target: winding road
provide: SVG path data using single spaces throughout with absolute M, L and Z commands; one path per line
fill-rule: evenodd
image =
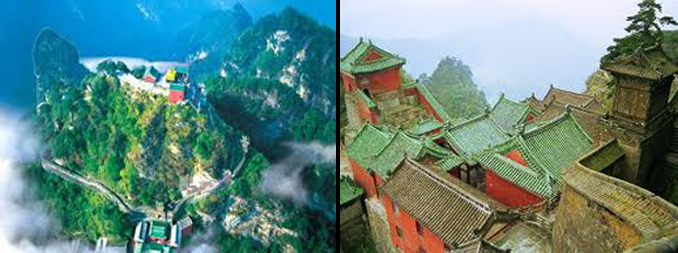
M 248 137 L 244 136 L 241 142 L 241 146 L 244 151 L 243 156 L 239 163 L 233 171 L 234 171 L 229 178 L 225 175 L 228 171 L 228 170 L 224 172 L 224 176 L 216 184 L 205 191 L 201 192 L 185 197 L 178 201 L 171 213 L 175 214 L 178 213 L 185 205 L 187 203 L 191 200 L 203 196 L 209 196 L 226 183 L 230 181 L 230 180 L 236 176 L 239 171 L 244 165 L 245 161 L 247 160 L 247 156 L 250 142 Z
M 98 192 L 116 204 L 121 211 L 125 213 L 130 213 L 136 211 L 127 204 L 121 197 L 108 187 L 102 183 L 95 180 L 89 179 L 84 177 L 78 173 L 70 170 L 49 160 L 43 159 L 42 162 L 42 167 L 47 171 L 55 174 L 68 181 L 75 183 L 93 190 Z
M 43 158 L 42 161 L 42 168 L 49 172 L 57 175 L 69 182 L 75 183 L 98 192 L 107 198 L 112 202 L 123 212 L 128 214 L 133 213 L 137 215 L 143 214 L 143 212 L 132 207 L 125 202 L 122 198 L 106 185 L 96 180 L 85 177 L 80 174 L 54 162 Z M 236 175 L 239 170 L 243 167 L 247 157 L 249 142 L 249 138 L 245 137 L 241 142 L 242 147 L 244 150 L 243 156 L 239 163 L 233 171 L 235 172 L 229 177 L 225 176 L 214 185 L 205 191 L 199 192 L 195 194 L 185 197 L 178 201 L 172 213 L 175 214 L 184 207 L 186 203 L 195 198 L 203 196 L 208 196 L 221 187 Z

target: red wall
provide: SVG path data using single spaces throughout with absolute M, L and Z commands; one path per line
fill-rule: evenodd
M 397 90 L 402 87 L 402 82 L 400 72 L 400 66 L 391 69 L 379 72 L 365 74 L 356 76 L 358 86 L 361 90 L 367 88 L 371 94 L 376 94 L 388 91 Z M 368 79 L 368 83 L 364 85 L 360 81 L 364 79 Z
M 444 123 L 442 119 L 439 115 L 431 106 L 424 96 L 419 92 L 417 92 L 417 98 L 420 104 L 423 104 L 427 110 L 429 114 L 432 114 L 439 122 Z
M 492 198 L 510 207 L 522 207 L 535 204 L 542 202 L 540 198 L 524 189 L 519 187 L 499 176 L 489 169 L 486 169 L 486 194 Z
M 365 191 L 368 198 L 376 195 L 376 189 L 375 185 L 374 178 L 353 159 L 349 158 L 350 165 L 354 178 L 355 182 L 362 186 Z
M 356 86 L 355 79 L 352 77 L 344 73 L 341 73 L 341 76 L 343 80 L 344 89 L 347 93 L 351 93 L 355 90 Z
M 396 216 L 392 207 L 391 200 L 387 194 L 381 194 L 382 203 L 386 211 L 391 233 L 391 237 L 393 245 L 408 253 L 411 252 L 417 252 L 420 247 L 424 249 L 427 252 L 444 252 L 444 242 L 439 237 L 429 230 L 424 227 L 423 231 L 423 235 L 419 234 L 416 229 L 416 221 L 408 213 L 399 207 L 398 215 Z M 402 230 L 402 238 L 398 236 L 396 226 Z
M 177 91 L 171 90 L 170 93 L 169 99 L 170 103 L 174 104 L 180 102 L 184 100 L 184 92 L 182 91 Z
M 375 52 L 371 52 L 366 56 L 365 57 L 362 61 L 363 63 L 375 60 L 383 58 L 381 57 L 383 56 Z
M 506 157 L 526 167 L 528 166 L 523 157 L 517 149 L 514 149 L 506 155 Z
M 361 99 L 357 99 L 359 113 L 361 117 L 362 118 L 372 123 L 373 124 L 377 124 L 377 118 L 378 114 L 376 110 L 376 108 L 370 108 L 366 105 L 363 103 Z

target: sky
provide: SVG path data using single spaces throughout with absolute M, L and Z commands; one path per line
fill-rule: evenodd
M 269 14 L 280 11 L 287 6 L 291 6 L 308 15 L 317 21 L 334 29 L 336 25 L 336 5 L 334 1 L 314 0 L 114 0 L 3 0 L 0 10 L 0 47 L 3 51 L 4 60 L 0 62 L 0 107 L 15 110 L 29 110 L 33 107 L 35 98 L 35 87 L 33 75 L 31 52 L 35 38 L 43 27 L 50 27 L 75 44 L 80 55 L 85 57 L 108 56 L 129 56 L 145 58 L 153 61 L 164 60 L 182 60 L 186 55 L 172 51 L 177 43 L 183 45 L 181 38 L 177 38 L 176 32 L 198 19 L 208 11 L 230 8 L 239 1 L 255 20 Z
M 384 48 L 407 58 L 406 70 L 416 76 L 421 72 L 431 73 L 440 59 L 447 55 L 460 57 L 474 71 L 474 79 L 487 94 L 490 101 L 495 100 L 500 92 L 505 92 L 511 99 L 521 99 L 535 92 L 539 98 L 546 93 L 549 84 L 580 92 L 584 90 L 584 81 L 597 67 L 601 57 L 614 38 L 623 36 L 627 25 L 626 17 L 636 13 L 638 1 L 626 0 L 514 0 L 510 1 L 488 0 L 431 0 L 427 1 L 381 0 L 364 1 L 358 0 L 341 0 L 340 5 L 340 34 L 356 38 L 361 36 L 371 38 L 374 42 L 383 44 Z M 656 1 L 663 5 L 664 14 L 678 16 L 678 1 Z

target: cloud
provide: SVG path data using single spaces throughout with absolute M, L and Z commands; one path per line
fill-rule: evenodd
M 378 38 L 393 39 L 415 38 L 419 39 L 432 38 L 453 34 L 457 32 L 489 28 L 498 24 L 509 22 L 520 19 L 546 20 L 565 28 L 579 39 L 595 45 L 608 44 L 612 36 L 621 36 L 624 32 L 622 28 L 626 25 L 625 18 L 637 11 L 636 0 L 579 0 L 559 1 L 525 0 L 508 1 L 490 0 L 465 1 L 455 0 L 410 1 L 404 0 L 375 0 L 369 1 L 345 0 L 340 2 L 341 34 L 366 35 Z M 678 14 L 678 2 L 661 0 L 665 14 L 674 15 Z M 529 30 L 529 27 L 514 27 L 515 30 Z
M 190 244 L 183 249 L 182 248 L 182 252 L 193 253 L 217 253 L 220 251 L 215 247 L 211 243 L 214 239 L 213 227 L 210 227 L 206 233 L 202 233 L 194 235 L 191 239 Z
M 279 162 L 273 165 L 267 170 L 264 173 L 261 187 L 264 192 L 280 198 L 291 200 L 298 204 L 309 204 L 309 193 L 303 182 L 301 173 L 306 168 L 314 164 L 323 164 L 336 163 L 336 145 L 327 146 L 316 142 L 310 143 L 289 143 L 285 145 L 291 148 L 292 153 Z
M 31 131 L 31 125 L 19 119 L 19 117 L 5 111 L 0 111 L 0 167 L 0 207 L 2 207 L 2 215 L 0 215 L 0 251 L 9 253 L 20 252 L 38 253 L 45 252 L 72 252 L 71 242 L 54 240 L 55 232 L 57 225 L 53 223 L 43 205 L 34 199 L 28 186 L 21 176 L 21 164 L 36 158 L 39 154 L 39 140 Z M 81 246 L 82 251 L 89 251 L 87 245 Z

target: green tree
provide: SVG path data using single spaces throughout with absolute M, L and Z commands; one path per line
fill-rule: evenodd
M 441 103 L 445 110 L 451 117 L 468 118 L 481 114 L 487 105 L 486 99 L 484 93 L 478 89 L 477 85 L 472 80 L 473 75 L 469 66 L 465 64 L 459 59 L 452 57 L 445 57 L 439 64 L 431 76 L 427 85 L 437 99 Z
M 665 16 L 659 17 L 657 13 L 662 13 L 662 6 L 653 0 L 644 0 L 638 4 L 639 10 L 637 14 L 627 17 L 627 19 L 630 23 L 625 29 L 629 36 L 614 39 L 615 44 L 607 48 L 608 54 L 600 60 L 604 62 L 609 61 L 623 55 L 629 54 L 638 48 L 645 48 L 657 45 L 661 45 L 663 34 L 661 26 L 678 25 L 678 24 L 671 16 Z

